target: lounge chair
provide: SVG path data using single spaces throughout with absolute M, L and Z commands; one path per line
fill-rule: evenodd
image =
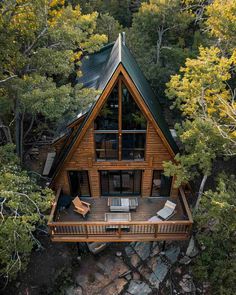
M 175 213 L 176 204 L 168 200 L 167 200 L 164 206 L 164 208 L 163 208 L 157 212 L 157 216 L 164 220 L 166 220 L 173 216 L 176 212 Z
M 90 204 L 86 202 L 80 200 L 80 199 L 78 196 L 72 201 L 75 207 L 74 211 L 80 214 L 84 217 L 86 216 L 86 215 L 90 210 Z

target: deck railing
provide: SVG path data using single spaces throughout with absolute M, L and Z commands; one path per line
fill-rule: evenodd
M 180 197 L 183 204 L 184 210 L 188 220 L 163 221 L 157 222 L 141 221 L 119 222 L 107 222 L 103 221 L 95 222 L 90 221 L 74 222 L 67 222 L 53 221 L 53 216 L 56 209 L 56 205 L 60 192 L 57 193 L 56 201 L 54 202 L 51 215 L 48 224 L 50 231 L 51 237 L 53 241 L 76 242 L 90 242 L 95 241 L 108 242 L 115 241 L 113 242 L 124 241 L 143 241 L 166 240 L 180 240 L 187 239 L 191 231 L 192 223 L 193 223 L 191 213 L 188 206 L 183 190 L 180 190 Z

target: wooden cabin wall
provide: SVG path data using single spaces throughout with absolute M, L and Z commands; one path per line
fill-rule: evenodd
M 151 122 L 148 123 L 146 142 L 146 154 L 145 161 L 137 161 L 133 162 L 129 161 L 96 161 L 93 128 L 93 124 L 91 124 L 80 143 L 74 150 L 72 157 L 65 163 L 63 168 L 55 180 L 56 187 L 62 186 L 64 194 L 70 194 L 70 188 L 68 176 L 68 171 L 73 170 L 88 170 L 91 194 L 92 197 L 96 198 L 100 197 L 100 187 L 99 170 L 118 170 L 139 169 L 143 170 L 142 177 L 142 187 L 141 191 L 142 197 L 147 197 L 151 196 L 153 170 L 159 170 L 163 169 L 162 162 L 167 160 L 171 160 L 172 157 Z M 175 197 L 178 193 L 178 189 L 174 189 L 172 184 L 171 196 Z

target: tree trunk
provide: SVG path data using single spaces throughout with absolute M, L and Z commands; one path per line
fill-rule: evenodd
M 159 27 L 158 30 L 158 38 L 156 44 L 156 64 L 158 65 L 160 61 L 160 56 L 162 44 L 163 30 L 162 31 Z
M 19 158 L 22 163 L 22 146 L 23 126 L 22 117 L 20 112 L 19 101 L 17 98 L 15 106 L 15 119 L 16 117 L 15 126 L 15 136 L 16 152 Z
M 209 176 L 205 174 L 202 179 L 199 190 L 197 199 L 194 210 L 196 212 L 198 209 L 199 205 L 204 189 L 204 187 L 208 177 Z
M 9 126 L 4 125 L 2 120 L 0 117 L 0 129 L 1 127 L 3 131 L 6 138 L 6 142 L 9 143 L 13 143 L 11 133 Z

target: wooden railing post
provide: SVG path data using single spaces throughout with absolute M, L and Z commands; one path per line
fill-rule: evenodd
M 89 237 L 88 232 L 88 224 L 85 224 L 85 225 L 86 238 L 88 238 Z
M 120 238 L 121 236 L 121 225 L 119 223 L 118 230 L 118 234 Z
M 158 232 L 158 224 L 156 224 L 154 225 L 155 231 L 155 236 L 154 234 L 155 238 L 157 238 Z

